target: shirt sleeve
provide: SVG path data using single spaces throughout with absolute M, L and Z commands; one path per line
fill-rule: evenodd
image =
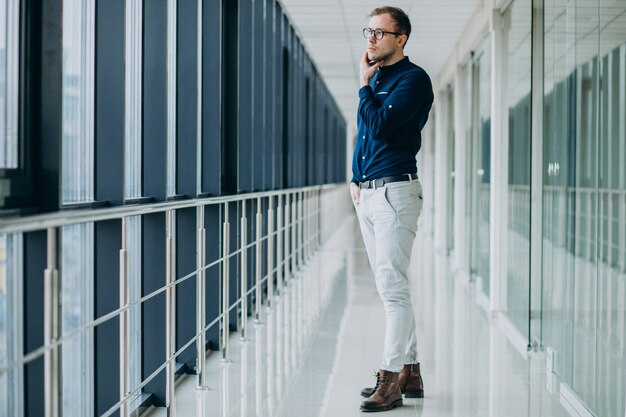
M 389 94 L 384 103 L 376 98 L 370 86 L 364 86 L 359 91 L 359 102 L 358 111 L 370 137 L 374 140 L 382 140 L 387 138 L 397 130 L 416 116 L 420 112 L 430 108 L 433 98 L 431 82 L 426 74 L 421 72 L 411 72 L 402 78 Z

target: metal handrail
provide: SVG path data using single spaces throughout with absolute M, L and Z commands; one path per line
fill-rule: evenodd
M 0 234 L 31 232 L 56 227 L 118 219 L 129 217 L 164 212 L 168 210 L 175 210 L 251 200 L 261 198 L 280 196 L 291 194 L 295 192 L 323 191 L 332 189 L 341 183 L 322 185 L 240 194 L 225 196 L 201 198 L 153 203 L 130 205 L 93 209 L 69 209 L 47 214 L 40 214 L 29 216 L 0 219 Z
M 320 218 L 325 191 L 342 191 L 337 184 L 325 185 L 230 196 L 90 210 L 75 210 L 0 221 L 0 233 L 20 233 L 39 230 L 48 230 L 48 264 L 45 277 L 47 311 L 55 312 L 58 301 L 57 272 L 55 260 L 57 250 L 56 238 L 58 227 L 117 219 L 122 221 L 122 240 L 120 244 L 120 301 L 119 308 L 61 335 L 58 320 L 55 316 L 47 313 L 44 318 L 47 333 L 42 346 L 1 368 L 0 375 L 43 357 L 46 359 L 44 377 L 47 382 L 55 381 L 59 359 L 59 348 L 68 341 L 114 318 L 120 318 L 120 368 L 128 366 L 128 315 L 131 310 L 161 294 L 166 293 L 166 360 L 151 374 L 130 390 L 127 369 L 120 369 L 120 400 L 102 415 L 107 416 L 119 410 L 122 415 L 128 415 L 129 401 L 162 371 L 166 369 L 166 400 L 168 409 L 175 408 L 174 379 L 174 360 L 186 349 L 194 343 L 198 346 L 199 363 L 204 359 L 205 332 L 220 322 L 220 346 L 224 360 L 228 361 L 229 315 L 241 306 L 237 315 L 248 314 L 248 297 L 256 292 L 257 318 L 259 305 L 263 303 L 261 289 L 268 282 L 268 290 L 275 291 L 269 282 L 276 275 L 279 295 L 283 288 L 283 282 L 297 274 L 308 260 L 308 255 L 317 251 L 324 232 Z M 133 302 L 128 301 L 127 277 L 128 253 L 126 238 L 126 221 L 128 217 L 156 213 L 166 213 L 166 284 Z M 222 229 L 222 256 L 205 265 L 204 257 L 199 257 L 195 270 L 179 278 L 175 278 L 172 261 L 175 255 L 173 243 L 176 236 L 174 217 L 176 210 L 195 207 L 198 213 L 204 213 L 203 206 L 223 204 L 226 214 L 217 230 Z M 221 276 L 223 292 L 221 311 L 210 324 L 199 322 L 196 334 L 182 348 L 175 350 L 172 342 L 175 331 L 175 296 L 176 286 L 193 278 L 197 279 L 198 289 L 204 284 L 204 271 L 219 265 L 225 266 Z M 244 202 L 257 199 L 256 225 L 257 229 L 256 239 L 250 242 L 242 239 L 238 249 L 231 251 L 229 241 L 230 229 L 228 217 L 228 204 Z M 249 289 L 245 285 L 237 293 L 237 300 L 230 302 L 227 290 L 231 276 L 227 268 L 232 258 L 240 254 L 242 262 L 246 260 L 245 253 L 256 247 L 256 281 Z M 275 261 L 268 258 L 267 272 L 262 275 L 260 248 L 267 244 L 269 256 L 274 257 L 269 247 L 275 240 L 278 244 L 284 237 L 284 248 L 279 247 Z M 51 383 L 46 390 L 46 409 L 55 410 L 59 405 L 60 386 Z M 199 238 L 197 250 L 204 252 L 203 234 L 205 230 L 203 215 L 198 215 L 195 220 Z M 196 315 L 203 312 L 206 303 L 204 290 L 197 293 Z M 261 232 L 263 212 L 268 216 L 277 215 L 276 225 L 272 217 L 265 232 Z M 204 367 L 198 364 L 199 388 L 204 388 Z M 261 209 L 262 198 L 267 198 L 269 204 L 265 211 Z M 246 214 L 244 209 L 238 217 L 246 225 Z M 267 305 L 273 296 L 268 292 Z
M 80 335 L 83 331 L 92 329 L 120 315 L 120 314 L 140 305 L 163 293 L 168 289 L 183 283 L 188 280 L 195 277 L 199 272 L 207 270 L 224 262 L 224 257 L 220 257 L 212 262 L 177 279 L 170 284 L 165 285 L 142 297 L 124 306 L 110 312 L 88 323 L 78 327 L 67 333 L 62 337 L 55 339 L 52 343 L 43 345 L 42 347 L 30 352 L 20 360 L 14 362 L 9 366 L 0 367 L 0 374 L 4 373 L 10 370 L 29 363 L 41 357 L 44 353 L 62 345 L 64 342 Z M 244 248 L 240 248 L 235 251 L 228 254 L 225 259 L 229 259 L 244 251 L 257 246 L 257 242 L 251 242 Z M 279 267 L 278 265 L 264 275 L 260 283 L 267 281 L 269 275 L 278 271 Z M 281 261 L 280 266 L 288 265 L 289 260 L 296 254 L 291 254 L 288 259 Z M 277 236 L 279 232 L 286 230 L 288 226 L 284 226 L 271 233 Z M 256 290 L 256 285 L 247 291 L 246 296 L 251 294 Z M 230 309 L 240 303 L 242 299 L 238 299 L 232 304 Z M 267 235 L 261 238 L 260 242 L 267 240 Z M 311 237 L 306 243 L 310 243 Z M 294 224 L 292 221 L 289 226 Z

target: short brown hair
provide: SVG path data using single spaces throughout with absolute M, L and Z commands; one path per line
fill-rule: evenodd
M 408 41 L 411 31 L 411 24 L 408 15 L 401 9 L 396 7 L 386 6 L 376 8 L 370 13 L 370 17 L 376 16 L 384 14 L 389 14 L 396 23 L 397 27 L 397 31 L 401 33 L 406 35 Z

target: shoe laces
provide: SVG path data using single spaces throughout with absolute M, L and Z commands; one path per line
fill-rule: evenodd
M 384 385 L 387 379 L 387 375 L 386 374 L 382 374 L 382 372 L 378 372 L 374 375 L 376 376 L 376 381 L 375 390 Z

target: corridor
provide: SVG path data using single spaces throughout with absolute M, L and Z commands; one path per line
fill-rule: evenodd
M 257 323 L 251 318 L 249 340 L 241 341 L 239 335 L 232 333 L 230 362 L 223 362 L 218 351 L 207 356 L 207 390 L 198 390 L 196 376 L 188 375 L 178 385 L 176 391 L 176 409 L 179 416 L 347 417 L 365 414 L 359 411 L 361 387 L 373 383 L 382 350 L 384 317 L 355 217 L 351 217 L 313 257 L 302 272 L 295 277 L 273 307 L 265 308 L 261 321 Z M 404 399 L 404 406 L 384 414 L 392 416 L 457 417 L 552 417 L 569 416 L 566 401 L 561 401 L 556 381 L 550 381 L 540 354 L 517 351 L 508 340 L 497 320 L 490 321 L 486 313 L 476 301 L 476 289 L 471 285 L 454 278 L 449 269 L 445 257 L 434 254 L 429 238 L 421 232 L 414 247 L 411 270 L 412 288 L 419 337 L 420 359 L 426 391 L 424 399 Z M 166 411 L 163 407 L 149 414 L 154 417 L 166 417 Z M 303 295 L 315 293 L 315 297 L 308 299 Z

